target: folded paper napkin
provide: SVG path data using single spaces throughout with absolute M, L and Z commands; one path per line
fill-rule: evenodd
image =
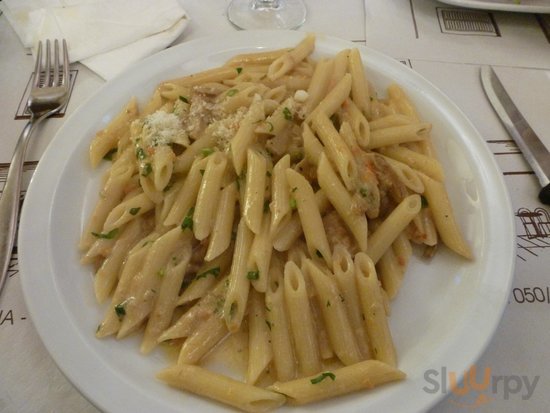
M 186 12 L 176 0 L 11 0 L 2 0 L 0 7 L 25 46 L 33 49 L 39 40 L 62 38 L 66 39 L 69 49 L 70 62 L 79 61 L 105 79 L 110 79 L 133 63 L 168 46 L 181 35 L 189 20 Z

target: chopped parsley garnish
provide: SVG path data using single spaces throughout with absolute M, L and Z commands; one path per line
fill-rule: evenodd
M 164 269 L 160 269 L 157 273 L 157 275 L 160 277 L 158 278 L 163 278 L 165 275 L 165 271 Z
M 423 195 L 421 195 L 421 207 L 424 208 L 428 207 L 428 202 L 427 198 Z
M 205 170 L 206 169 L 200 169 L 199 171 L 202 177 L 203 175 L 204 177 Z
M 266 320 L 265 320 L 267 327 L 268 325 L 269 330 L 273 329 L 272 328 L 272 323 L 270 321 Z
M 143 165 L 141 175 L 145 177 L 146 177 L 152 173 L 152 167 L 151 163 L 147 163 Z
M 201 149 L 201 153 L 203 157 L 206 157 L 214 153 L 214 149 L 212 148 L 207 148 L 209 147 Z
M 368 190 L 365 188 L 360 188 L 359 191 L 360 195 L 365 198 L 368 196 Z
M 237 67 L 236 70 L 239 75 L 242 71 L 244 69 L 241 67 Z
M 183 102 L 188 104 L 189 102 L 188 98 L 184 96 L 179 96 L 179 100 L 183 101 Z
M 205 278 L 210 274 L 216 277 L 219 275 L 221 270 L 219 266 L 217 267 L 211 268 L 199 274 L 197 274 L 195 279 Z
M 323 258 L 323 256 L 321 252 L 317 249 L 316 248 L 315 254 L 318 256 L 316 257 Z
M 119 319 L 125 316 L 126 315 L 125 304 L 127 303 L 123 302 L 118 304 L 114 307 L 114 310 Z
M 272 132 L 274 130 L 274 126 L 271 122 L 267 121 L 265 122 L 269 127 L 268 132 Z
M 92 232 L 92 235 L 98 238 L 103 239 L 112 239 L 116 237 L 118 233 L 118 228 L 116 228 L 106 233 L 102 233 Z
M 118 153 L 117 152 L 117 148 L 113 148 L 107 152 L 103 157 L 104 161 L 105 160 L 111 161 L 113 158 L 114 154 Z
M 191 207 L 186 216 L 185 216 L 181 225 L 182 230 L 188 229 L 192 230 L 193 228 L 193 219 L 194 207 Z
M 327 371 L 322 373 L 318 376 L 310 380 L 311 383 L 313 384 L 317 384 L 321 382 L 326 378 L 329 377 L 334 381 L 336 377 L 332 372 Z
M 228 90 L 226 94 L 231 97 L 232 96 L 233 96 L 238 93 L 238 89 L 232 89 Z
M 129 211 L 130 214 L 135 216 L 136 215 L 138 214 L 141 208 L 142 207 L 133 207 L 135 208 L 131 208 Z
M 247 278 L 250 280 L 258 280 L 259 278 L 259 274 L 260 274 L 258 270 L 254 271 L 249 271 L 247 274 Z
M 140 147 L 136 149 L 136 156 L 138 160 L 142 160 L 146 158 L 147 155 L 146 154 L 143 148 Z
M 286 120 L 291 120 L 292 118 L 292 114 L 289 108 L 287 107 L 285 107 L 282 112 Z
M 291 198 L 289 201 L 290 207 L 293 211 L 294 210 L 297 208 L 297 202 L 295 198 Z

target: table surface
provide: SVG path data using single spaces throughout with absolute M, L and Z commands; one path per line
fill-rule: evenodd
M 369 46 L 396 58 L 428 79 L 450 97 L 469 118 L 479 131 L 497 160 L 511 196 L 517 233 L 515 241 L 517 248 L 515 275 L 512 292 L 501 323 L 489 346 L 475 366 L 479 369 L 489 370 L 493 379 L 489 402 L 475 406 L 458 403 L 456 398 L 447 397 L 430 411 L 437 413 L 471 411 L 492 412 L 547 411 L 550 363 L 546 344 L 550 338 L 549 300 L 532 300 L 530 294 L 535 288 L 547 293 L 550 283 L 545 270 L 550 264 L 550 234 L 547 228 L 528 218 L 534 213 L 549 215 L 550 209 L 537 201 L 538 183 L 531 169 L 496 117 L 485 97 L 479 79 L 479 67 L 485 64 L 495 65 L 499 76 L 529 122 L 541 137 L 547 136 L 546 146 L 550 146 L 548 106 L 550 102 L 550 15 L 462 9 L 432 0 L 348 0 L 341 2 L 326 0 L 307 0 L 308 18 L 301 30 L 324 33 Z M 42 344 L 32 324 L 23 299 L 18 271 L 17 252 L 15 248 L 5 288 L 0 298 L 0 412 L 98 412 L 62 375 Z M 1 92 L 0 121 L 3 131 L 0 141 L 0 190 L 4 184 L 15 142 L 26 121 L 22 116 L 22 106 L 34 59 L 23 47 L 4 15 L 0 15 L 0 88 Z M 82 65 L 74 64 L 74 88 L 64 116 L 50 119 L 40 131 L 40 139 L 32 140 L 25 165 L 25 188 L 42 153 L 66 118 L 105 82 Z M 225 11 L 228 2 L 224 0 L 180 0 L 191 17 L 190 25 L 176 43 L 235 30 L 226 20 Z

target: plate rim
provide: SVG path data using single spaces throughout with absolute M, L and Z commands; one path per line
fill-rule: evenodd
M 49 172 L 48 167 L 56 147 L 79 116 L 110 87 L 127 76 L 131 77 L 140 71 L 139 67 L 148 65 L 162 57 L 169 58 L 181 51 L 208 44 L 221 38 L 244 40 L 244 47 L 248 47 L 246 42 L 253 42 L 249 37 L 251 32 L 235 32 L 230 35 L 214 35 L 185 42 L 162 51 L 146 59 L 107 82 L 78 107 L 63 124 L 42 156 L 43 161 L 39 162 L 28 189 L 27 198 L 31 200 L 40 193 L 39 184 Z M 25 201 L 21 217 L 21 227 L 18 246 L 20 253 L 20 270 L 24 296 L 32 321 L 45 317 L 35 305 L 33 293 L 32 276 L 33 268 L 27 267 L 27 254 L 36 255 L 36 251 L 27 246 L 33 235 L 28 222 L 33 222 L 33 215 L 37 207 Z M 93 404 L 104 410 L 113 401 L 108 397 L 101 397 L 75 379 L 75 371 L 61 359 L 57 350 L 52 348 L 54 344 L 43 323 L 33 323 L 46 348 L 60 369 L 74 386 Z M 512 241 L 507 243 L 511 254 L 509 271 L 505 288 L 506 294 L 501 297 L 500 308 L 494 313 L 491 331 L 485 335 L 475 350 L 470 351 L 467 356 L 469 364 L 476 361 L 486 349 L 500 323 L 513 280 L 515 260 L 515 244 L 512 236 Z M 412 69 L 406 68 L 414 80 L 429 86 L 439 99 L 443 99 L 448 106 L 470 132 L 481 151 L 488 151 L 485 141 L 463 112 L 436 86 Z M 489 168 L 499 184 L 500 196 L 505 198 L 505 208 L 508 229 L 512 235 L 515 231 L 509 194 L 495 159 L 491 156 Z M 323 34 L 317 33 L 317 40 L 330 42 L 359 48 L 363 56 L 367 53 L 383 62 L 393 65 L 398 63 L 392 58 L 374 49 L 345 40 Z M 251 34 L 258 39 L 275 34 L 286 41 L 296 41 L 304 36 L 304 32 L 255 31 Z M 443 399 L 442 395 L 426 399 L 420 411 L 433 406 Z M 215 407 L 215 403 L 207 402 L 207 408 L 211 404 Z M 143 407 L 139 402 L 136 408 Z M 82 135 L 81 140 L 88 139 Z
M 483 0 L 437 0 L 443 3 L 461 7 L 466 7 L 478 9 L 525 13 L 544 13 L 542 14 L 550 13 L 550 6 L 538 5 L 513 4 L 502 2 L 491 2 Z

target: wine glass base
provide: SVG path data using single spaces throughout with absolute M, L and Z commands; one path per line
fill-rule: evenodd
M 299 0 L 263 1 L 239 0 L 232 0 L 227 10 L 227 16 L 230 22 L 238 28 L 243 29 L 295 29 L 299 27 L 304 23 L 306 16 L 306 8 L 303 2 Z

